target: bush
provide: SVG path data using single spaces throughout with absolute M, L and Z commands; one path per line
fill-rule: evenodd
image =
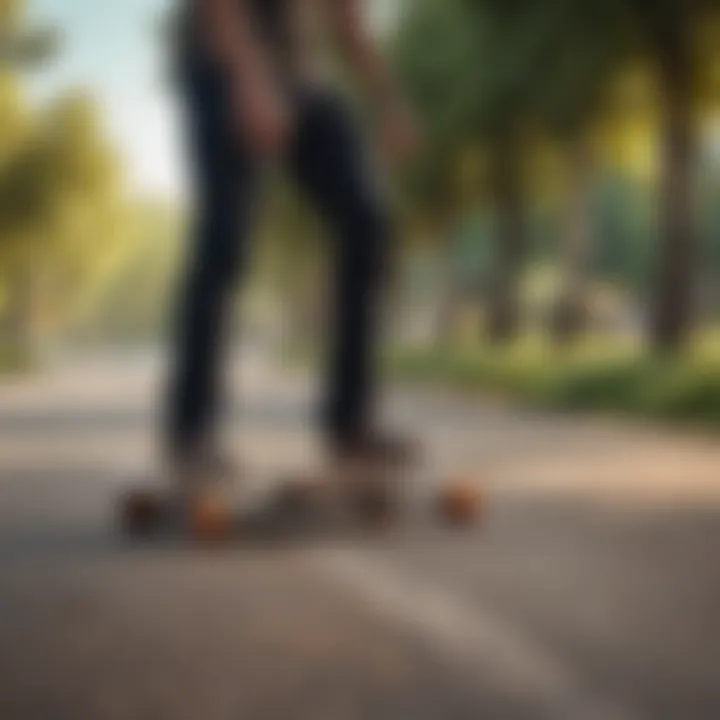
M 391 366 L 397 376 L 413 381 L 440 383 L 467 391 L 505 396 L 539 408 L 566 411 L 596 411 L 675 421 L 691 421 L 720 426 L 720 355 L 710 342 L 679 359 L 659 359 L 648 356 L 630 346 L 595 341 L 571 350 L 559 351 L 538 340 L 525 340 L 512 347 L 496 349 L 481 346 L 459 349 L 405 350 L 394 353 L 391 358 Z

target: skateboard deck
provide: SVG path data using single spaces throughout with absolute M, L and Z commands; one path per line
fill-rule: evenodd
M 192 497 L 178 498 L 167 488 L 153 487 L 152 483 L 139 483 L 125 491 L 119 499 L 118 518 L 121 531 L 126 536 L 141 539 L 170 534 L 184 536 L 200 543 L 216 543 L 234 539 L 239 541 L 266 538 L 289 538 L 333 530 L 382 531 L 409 517 L 424 517 L 446 527 L 461 528 L 476 524 L 483 512 L 483 496 L 478 483 L 470 478 L 451 478 L 444 482 L 414 486 L 411 477 L 361 477 L 358 482 L 339 479 L 331 472 L 303 474 L 290 473 L 250 485 L 243 483 L 194 493 Z

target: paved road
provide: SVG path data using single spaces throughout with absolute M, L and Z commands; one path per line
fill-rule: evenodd
M 374 539 L 324 538 L 308 545 L 235 547 L 212 553 L 177 546 L 130 546 L 113 533 L 111 503 L 120 476 L 152 465 L 152 409 L 157 387 L 157 364 L 144 358 L 94 358 L 66 364 L 41 377 L 0 385 L 0 716 L 3 720 L 141 718 L 224 720 L 233 718 L 404 719 L 694 720 L 720 718 L 720 446 L 711 440 L 607 422 L 533 415 L 437 393 L 397 393 L 387 413 L 414 428 L 426 441 L 438 473 L 473 472 L 488 493 L 488 514 L 481 528 L 457 536 L 415 524 Z M 245 400 L 235 409 L 246 460 L 259 472 L 310 461 L 315 451 L 307 431 L 310 388 L 262 364 L 249 363 L 237 379 Z

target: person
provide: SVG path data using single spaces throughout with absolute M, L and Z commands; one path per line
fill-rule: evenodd
M 181 294 L 166 432 L 170 463 L 194 479 L 220 460 L 216 437 L 224 331 L 231 288 L 245 268 L 264 167 L 281 161 L 332 229 L 335 265 L 333 337 L 324 410 L 324 432 L 330 453 L 339 458 L 396 458 L 407 452 L 407 442 L 378 430 L 373 410 L 376 385 L 374 365 L 379 292 L 390 239 L 389 213 L 370 164 L 368 151 L 350 107 L 312 69 L 311 47 L 303 31 L 305 18 L 321 21 L 354 72 L 377 118 L 381 146 L 393 161 L 405 161 L 417 139 L 412 116 L 369 29 L 363 0 L 185 0 L 182 15 L 179 69 L 195 191 L 195 213 L 189 262 Z

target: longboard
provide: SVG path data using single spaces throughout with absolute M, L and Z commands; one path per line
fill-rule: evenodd
M 139 483 L 123 492 L 118 503 L 118 519 L 121 532 L 130 538 L 147 539 L 167 534 L 183 536 L 202 544 L 215 544 L 234 539 L 238 541 L 316 533 L 320 534 L 330 529 L 357 530 L 374 532 L 393 526 L 408 516 L 424 517 L 445 527 L 462 528 L 476 524 L 483 514 L 484 502 L 481 487 L 471 478 L 451 478 L 445 482 L 413 486 L 411 471 L 408 478 L 374 477 L 355 483 L 340 480 L 330 472 L 321 473 L 291 474 L 267 480 L 260 486 L 245 487 L 241 484 L 194 493 L 191 497 L 180 499 L 167 488 L 153 487 L 152 483 Z

